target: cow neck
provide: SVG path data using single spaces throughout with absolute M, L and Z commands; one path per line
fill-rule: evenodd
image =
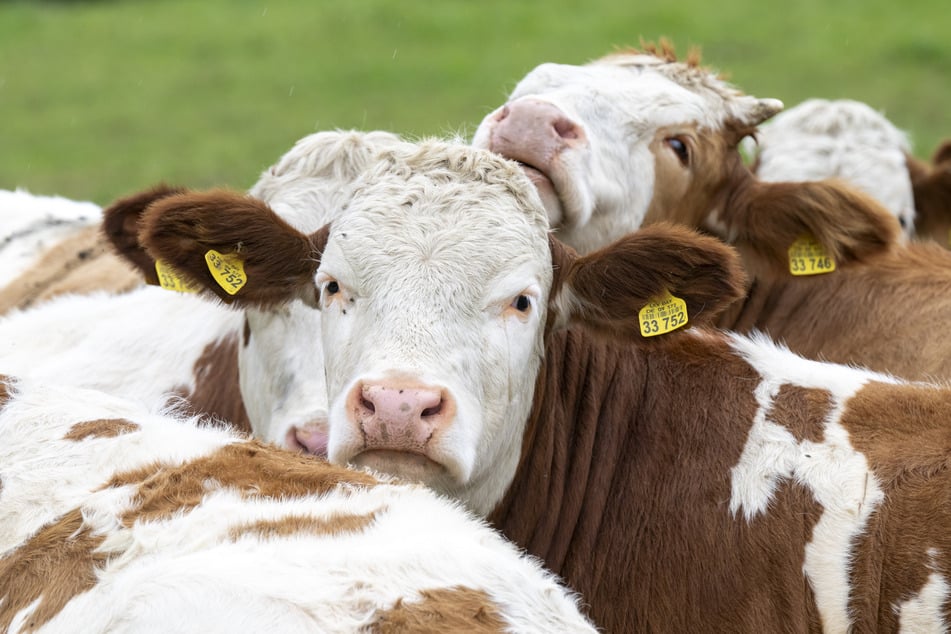
M 240 393 L 238 355 L 239 336 L 236 332 L 207 345 L 193 367 L 193 387 L 177 389 L 177 396 L 183 398 L 184 413 L 191 415 L 197 415 L 209 418 L 214 423 L 227 423 L 240 432 L 251 434 L 251 425 Z
M 755 370 L 733 352 L 722 334 L 710 331 L 682 334 L 666 343 L 645 348 L 594 339 L 578 329 L 549 336 L 543 369 L 539 376 L 520 466 L 505 497 L 489 518 L 507 537 L 540 559 L 591 605 L 590 616 L 606 631 L 690 631 L 704 628 L 703 616 L 723 607 L 713 604 L 724 596 L 753 596 L 764 580 L 744 578 L 741 568 L 714 584 L 710 576 L 696 574 L 697 560 L 711 559 L 711 571 L 732 570 L 757 554 L 754 541 L 716 551 L 723 536 L 734 528 L 727 507 L 731 493 L 731 468 L 738 462 L 757 408 L 753 390 L 760 380 Z M 800 599 L 803 583 L 796 581 Z
M 635 354 L 625 359 L 614 353 L 608 344 L 574 329 L 549 335 L 545 356 L 536 384 L 533 404 L 524 438 L 519 468 L 506 496 L 493 513 L 491 520 L 516 542 L 544 559 L 550 568 L 562 570 L 569 550 L 580 546 L 573 543 L 578 525 L 596 523 L 609 499 L 610 485 L 627 430 L 628 416 L 615 414 L 635 411 L 639 400 L 639 382 L 643 382 L 642 359 Z M 600 420 L 609 420 L 606 409 L 613 415 L 609 419 L 620 423 L 599 425 Z M 593 537 L 596 529 L 584 533 Z

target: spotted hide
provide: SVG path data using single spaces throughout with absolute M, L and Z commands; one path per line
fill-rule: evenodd
M 393 483 L 366 473 L 336 467 L 218 429 L 201 427 L 190 419 L 150 413 L 138 404 L 84 389 L 53 387 L 5 377 L 0 383 L 0 571 L 0 631 L 9 632 L 384 632 L 595 632 L 571 596 L 553 576 L 459 506 L 415 485 Z

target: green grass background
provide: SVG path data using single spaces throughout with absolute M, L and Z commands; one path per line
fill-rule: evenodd
M 196 187 L 223 185 L 246 188 L 298 138 L 317 130 L 337 128 L 388 129 L 412 136 L 456 132 L 470 135 L 483 115 L 498 105 L 520 77 L 540 62 L 582 63 L 619 47 L 668 36 L 683 55 L 690 46 L 701 46 L 705 61 L 751 95 L 781 98 L 788 106 L 813 96 L 865 100 L 910 133 L 916 154 L 925 158 L 951 130 L 951 10 L 947 1 L 889 0 L 725 0 L 630 1 L 600 0 L 159 0 L 31 2 L 0 0 L 0 188 L 24 187 L 36 193 L 64 195 L 103 203 L 160 181 Z

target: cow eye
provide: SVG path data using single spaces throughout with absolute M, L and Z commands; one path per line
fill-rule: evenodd
M 331 280 L 325 286 L 325 291 L 327 295 L 333 295 L 339 292 L 340 288 L 338 282 Z
M 689 163 L 689 153 L 687 145 L 682 139 L 675 137 L 666 138 L 666 142 L 671 149 L 675 152 L 682 165 L 686 167 Z
M 525 313 L 529 311 L 531 307 L 531 302 L 530 298 L 526 295 L 517 295 L 513 300 L 511 306 L 520 312 Z

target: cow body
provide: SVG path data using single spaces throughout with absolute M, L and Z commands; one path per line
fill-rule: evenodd
M 419 481 L 463 500 L 557 572 L 586 597 L 593 620 L 608 631 L 908 630 L 947 627 L 949 550 L 945 466 L 951 450 L 951 391 L 930 385 L 907 383 L 865 370 L 805 360 L 767 340 L 709 330 L 705 326 L 742 291 L 737 255 L 717 240 L 664 224 L 646 228 L 583 257 L 549 237 L 541 201 L 517 166 L 479 150 L 429 142 L 395 147 L 358 181 L 344 211 L 328 226 L 307 234 L 281 224 L 267 204 L 224 191 L 182 194 L 147 209 L 142 237 L 150 253 L 169 260 L 207 293 L 223 293 L 206 275 L 202 255 L 208 249 L 231 253 L 239 242 L 250 282 L 231 299 L 237 304 L 276 306 L 315 293 L 329 383 L 328 454 L 334 462 L 365 465 Z M 645 339 L 637 315 L 665 292 L 684 301 L 693 329 Z M 290 254 L 276 263 L 272 253 Z
M 48 387 L 34 381 L 0 381 L 0 509 L 0 629 L 6 632 L 184 632 L 277 630 L 282 632 L 429 631 L 594 631 L 557 580 L 457 505 L 414 485 L 398 484 L 303 457 L 219 429 L 200 427 L 193 419 L 152 413 L 138 404 L 88 390 Z
M 544 64 L 531 71 L 514 89 L 507 103 L 485 117 L 472 142 L 520 161 L 538 187 L 556 235 L 583 253 L 596 249 L 636 227 L 662 221 L 674 221 L 715 234 L 741 251 L 748 278 L 747 296 L 723 315 L 719 326 L 744 331 L 763 330 L 795 351 L 819 359 L 864 366 L 912 379 L 951 377 L 951 362 L 943 341 L 950 307 L 944 306 L 951 283 L 951 258 L 928 245 L 898 245 L 899 227 L 893 216 L 865 194 L 840 182 L 768 182 L 755 178 L 743 164 L 737 147 L 742 138 L 755 133 L 756 126 L 780 109 L 779 102 L 744 96 L 693 60 L 678 62 L 670 49 L 652 49 L 647 53 L 617 53 L 583 66 Z M 799 277 L 791 276 L 790 247 L 802 236 L 813 236 L 837 264 L 835 272 Z M 937 198 L 941 188 L 928 189 Z M 938 170 L 930 182 L 940 182 Z
M 22 190 L 0 192 L 0 215 L 3 219 L 4 232 L 0 241 L 0 314 L 15 309 L 22 309 L 63 294 L 92 292 L 98 290 L 121 292 L 140 286 L 143 281 L 136 271 L 113 253 L 99 230 L 103 210 L 91 202 L 80 202 L 58 197 L 34 195 Z

